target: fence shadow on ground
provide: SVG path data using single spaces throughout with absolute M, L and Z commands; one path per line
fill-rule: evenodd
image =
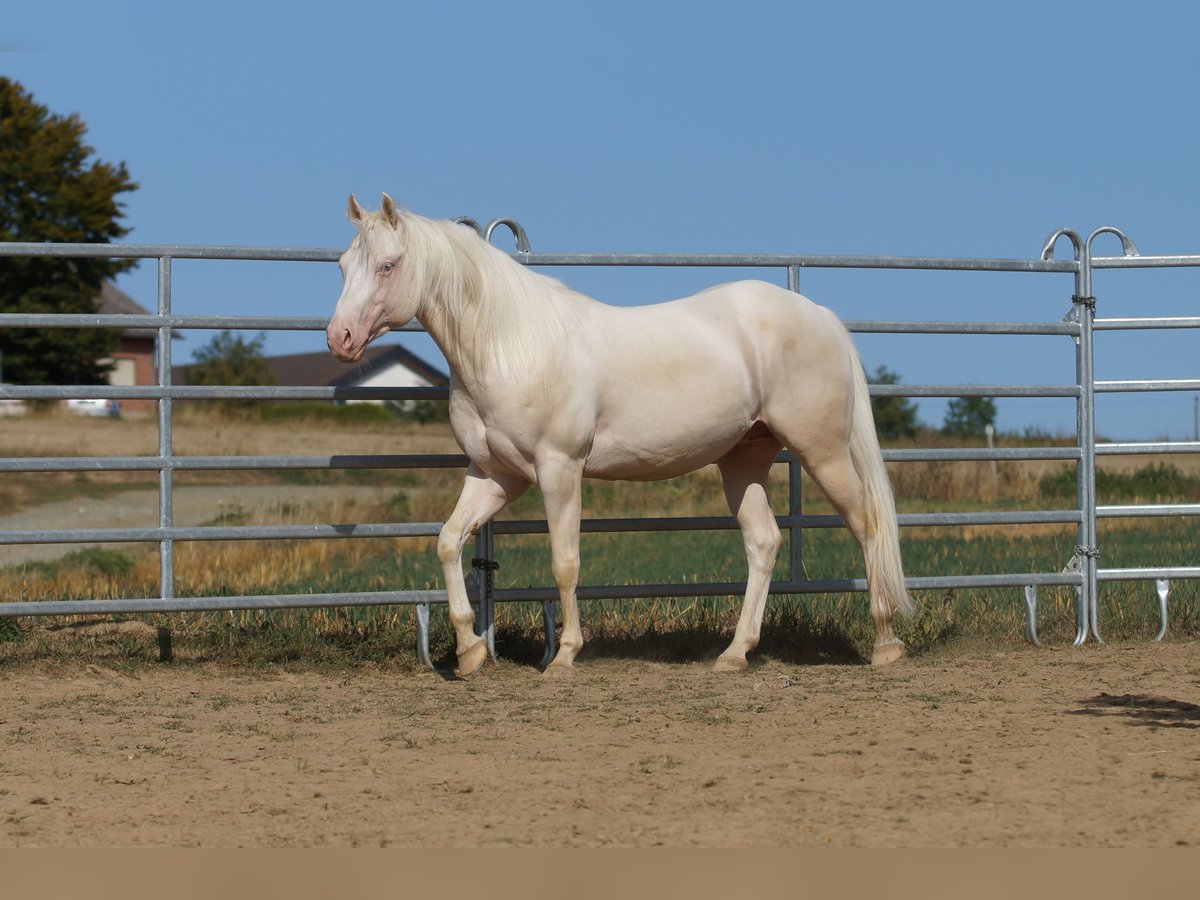
M 1102 717 L 1116 717 L 1125 719 L 1128 725 L 1168 728 L 1200 728 L 1200 705 L 1168 698 L 1141 694 L 1110 695 L 1102 693 L 1094 697 L 1083 700 L 1081 708 L 1071 710 L 1069 714 Z

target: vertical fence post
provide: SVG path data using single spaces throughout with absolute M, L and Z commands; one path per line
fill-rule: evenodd
M 1075 277 L 1075 292 L 1072 297 L 1074 315 L 1081 328 L 1076 351 L 1077 383 L 1080 389 L 1077 411 L 1077 438 L 1081 452 L 1081 459 L 1077 474 L 1077 501 L 1082 518 L 1078 531 L 1078 544 L 1075 551 L 1082 579 L 1077 612 L 1077 633 L 1074 643 L 1078 645 L 1087 641 L 1089 632 L 1099 639 L 1095 618 L 1097 587 L 1097 551 L 1095 450 L 1094 329 L 1095 300 L 1091 292 L 1090 238 L 1081 246 L 1073 235 L 1079 265 Z
M 160 397 L 157 402 L 159 441 L 159 527 L 166 528 L 173 526 L 173 470 L 168 466 L 173 453 L 172 399 L 168 397 Z M 174 599 L 173 541 L 165 539 L 160 541 L 160 594 L 163 600 Z M 158 262 L 158 313 L 161 317 L 171 315 L 172 257 L 162 256 Z M 158 330 L 158 383 L 160 387 L 169 387 L 171 383 L 171 350 L 172 328 L 162 325 Z
M 1091 289 L 1090 241 L 1084 247 L 1078 275 L 1079 289 L 1073 299 L 1079 314 L 1080 331 L 1079 364 L 1081 391 L 1081 423 L 1079 440 L 1082 446 L 1082 458 L 1079 494 L 1083 516 L 1080 566 L 1083 577 L 1083 588 L 1080 603 L 1087 608 L 1084 617 L 1093 636 L 1100 641 L 1097 623 L 1098 565 L 1096 495 L 1094 329 L 1095 301 Z
M 1096 574 L 1095 448 L 1093 340 L 1093 320 L 1094 300 L 1091 296 L 1090 238 L 1085 244 L 1072 229 L 1062 228 L 1052 233 L 1043 245 L 1042 258 L 1048 260 L 1053 257 L 1055 244 L 1064 235 L 1072 242 L 1076 265 L 1072 309 L 1063 320 L 1078 322 L 1081 334 L 1075 339 L 1076 353 L 1076 385 L 1079 389 L 1076 405 L 1076 437 L 1080 456 L 1076 479 L 1076 504 L 1081 516 L 1077 531 L 1077 544 L 1067 569 L 1079 571 L 1081 582 L 1077 598 L 1077 629 L 1074 644 L 1079 645 L 1087 642 L 1097 583 Z
M 794 454 L 789 451 L 788 474 L 788 517 L 799 517 L 802 513 L 802 469 Z M 789 530 L 789 555 L 788 578 L 793 583 L 803 580 L 805 576 L 803 557 L 803 530 L 794 524 Z M 792 265 L 787 268 L 787 286 L 790 291 L 799 293 L 799 284 L 800 266 Z
M 476 532 L 475 557 L 472 561 L 472 567 L 476 570 L 479 582 L 478 596 L 479 600 L 476 621 L 475 632 L 484 639 L 492 658 L 496 661 L 494 620 L 495 616 L 495 572 L 499 567 L 494 558 L 494 526 L 490 520 Z
M 1113 234 L 1120 239 L 1124 257 L 1134 257 L 1140 255 L 1136 245 L 1120 230 L 1109 225 L 1094 230 L 1083 243 L 1077 280 L 1077 291 L 1073 299 L 1079 312 L 1081 331 L 1082 387 L 1083 424 L 1086 430 L 1081 439 L 1083 443 L 1083 489 L 1085 538 L 1080 549 L 1090 633 L 1097 642 L 1103 643 L 1098 626 L 1098 576 L 1099 562 L 1096 483 L 1095 382 L 1094 359 L 1094 324 L 1096 301 L 1092 291 L 1092 242 L 1101 234 Z

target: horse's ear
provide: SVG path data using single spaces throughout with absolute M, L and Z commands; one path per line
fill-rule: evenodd
M 398 226 L 399 222 L 399 216 L 394 201 L 386 192 L 382 194 L 382 213 L 389 224 L 394 228 Z
M 356 199 L 355 195 L 351 193 L 348 200 L 347 213 L 349 219 L 353 224 L 357 226 L 361 224 L 365 214 L 363 210 Z

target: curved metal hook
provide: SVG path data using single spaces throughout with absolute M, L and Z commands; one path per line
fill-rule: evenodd
M 497 227 L 502 225 L 508 228 L 514 236 L 517 253 L 530 253 L 530 245 L 525 231 L 521 225 L 512 218 L 504 217 L 498 217 L 490 221 L 483 233 L 484 239 L 490 243 L 493 232 Z
M 481 225 L 474 219 L 468 216 L 460 216 L 453 219 L 452 221 L 457 224 L 464 225 L 473 229 L 480 237 L 484 237 L 484 231 Z
M 1067 236 L 1073 244 L 1075 261 L 1080 261 L 1083 245 L 1078 235 L 1074 230 L 1067 228 L 1060 228 L 1051 234 L 1044 243 L 1041 254 L 1041 260 L 1049 260 L 1053 258 L 1055 245 L 1060 237 Z
M 1139 250 L 1130 238 L 1122 231 L 1115 227 L 1109 226 L 1105 226 L 1095 230 L 1087 239 L 1086 244 L 1090 257 L 1090 248 L 1092 242 L 1098 235 L 1106 233 L 1115 235 L 1121 240 L 1123 256 L 1127 257 L 1135 257 L 1140 256 Z

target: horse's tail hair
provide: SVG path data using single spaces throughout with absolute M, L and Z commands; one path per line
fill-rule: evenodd
M 876 538 L 869 547 L 868 567 L 877 583 L 871 585 L 874 594 L 887 599 L 893 611 L 907 616 L 915 613 L 915 606 L 907 590 L 902 566 L 897 519 L 893 491 L 884 463 L 874 424 L 867 379 L 856 353 L 852 365 L 854 373 L 854 403 L 849 448 L 852 462 L 865 489 L 868 520 L 873 521 Z

